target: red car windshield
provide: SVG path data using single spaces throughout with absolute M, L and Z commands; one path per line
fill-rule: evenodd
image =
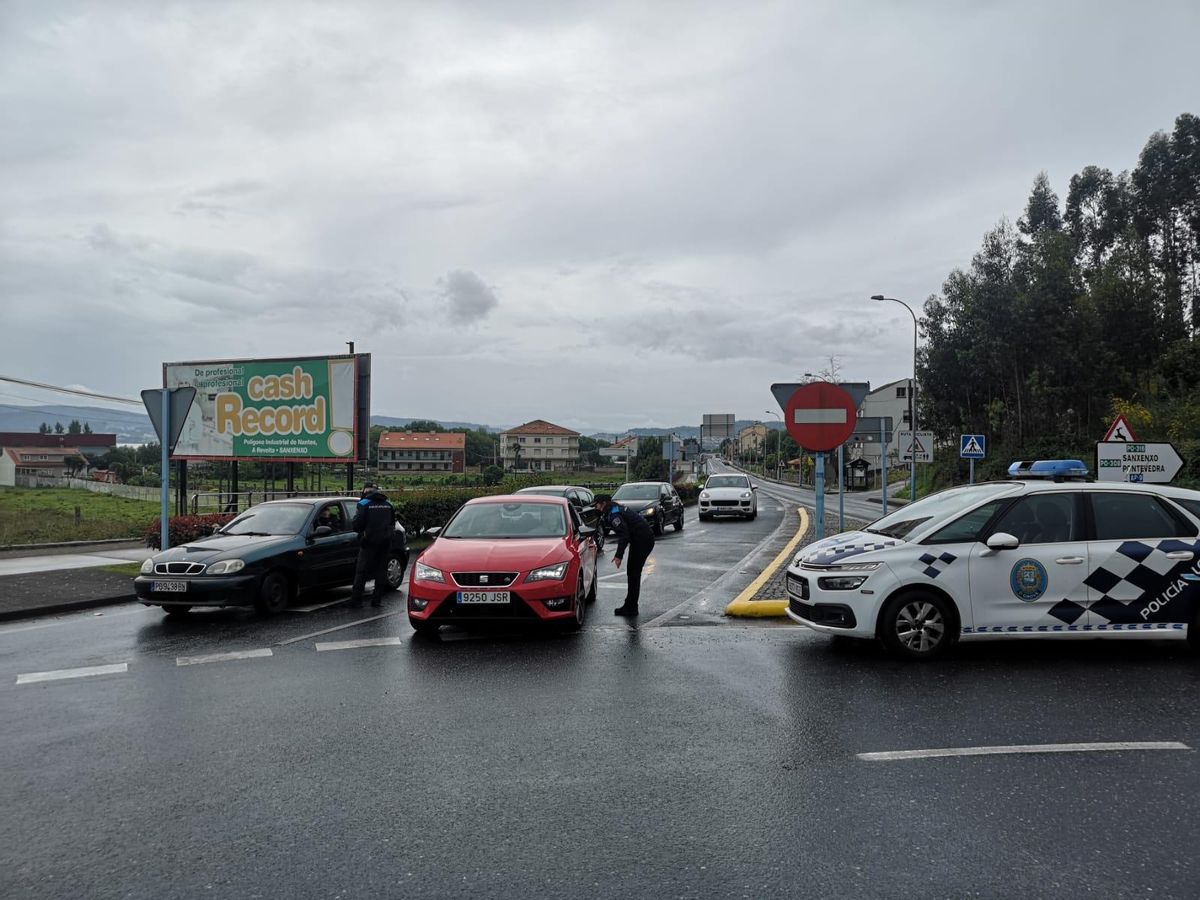
M 556 504 L 508 502 L 504 503 L 477 503 L 464 506 L 441 532 L 439 537 L 475 539 L 505 539 L 566 537 L 567 531 L 563 507 Z

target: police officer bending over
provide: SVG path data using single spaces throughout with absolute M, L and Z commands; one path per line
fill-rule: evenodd
M 394 507 L 374 482 L 368 482 L 363 486 L 362 499 L 358 502 L 351 527 L 359 536 L 360 543 L 351 599 L 349 606 L 360 609 L 366 581 L 370 578 L 374 579 L 372 607 L 380 607 L 387 584 L 386 576 L 396 518 Z
M 644 564 L 654 546 L 654 537 L 650 526 L 642 516 L 619 505 L 608 495 L 596 495 L 595 507 L 617 536 L 619 542 L 612 562 L 620 569 L 626 548 L 631 550 L 627 569 L 628 583 L 627 596 L 623 604 L 614 611 L 615 616 L 635 617 L 639 615 L 640 581 Z

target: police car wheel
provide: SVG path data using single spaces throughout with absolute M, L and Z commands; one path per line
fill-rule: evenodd
M 904 594 L 889 601 L 885 606 L 879 622 L 879 634 L 886 647 L 894 653 L 912 659 L 929 659 L 944 651 L 953 641 L 953 617 L 946 601 L 934 594 L 921 592 Z

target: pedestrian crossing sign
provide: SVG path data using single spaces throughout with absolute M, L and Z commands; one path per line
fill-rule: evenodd
M 983 435 L 971 434 L 964 434 L 960 436 L 960 458 L 967 459 L 983 459 L 986 455 L 986 437 Z

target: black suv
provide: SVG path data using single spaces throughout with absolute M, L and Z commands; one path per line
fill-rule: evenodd
M 651 525 L 656 535 L 662 535 L 667 525 L 673 525 L 676 531 L 682 531 L 684 526 L 684 504 L 672 485 L 665 482 L 633 482 L 622 485 L 613 495 L 613 500 L 631 511 L 639 512 Z

